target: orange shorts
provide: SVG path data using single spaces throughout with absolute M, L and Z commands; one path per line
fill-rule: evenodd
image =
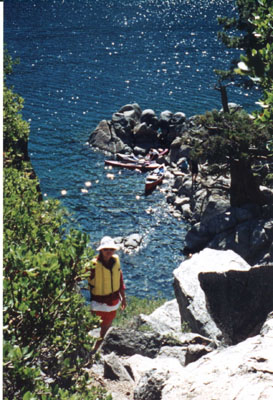
M 92 311 L 93 313 L 101 318 L 102 322 L 101 321 L 101 326 L 103 327 L 111 325 L 112 322 L 116 315 L 116 310 L 108 312 L 102 311 Z

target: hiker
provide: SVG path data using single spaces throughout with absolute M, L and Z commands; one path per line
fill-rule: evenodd
M 189 165 L 187 160 L 186 157 L 182 157 L 178 162 L 177 164 L 179 167 L 181 171 L 181 172 L 186 173 L 187 173 L 189 169 Z
M 148 154 L 149 156 L 149 160 L 151 161 L 155 161 L 157 160 L 159 156 L 159 152 L 156 149 L 152 148 L 151 148 Z
M 192 185 L 193 187 L 196 182 L 198 173 L 199 168 L 198 170 L 198 162 L 196 160 L 192 159 L 190 161 L 190 165 L 192 177 Z
M 123 276 L 118 255 L 114 254 L 117 249 L 118 251 L 118 246 L 111 237 L 106 236 L 101 239 L 100 246 L 96 249 L 100 253 L 92 260 L 94 268 L 90 272 L 90 276 L 88 279 L 91 297 L 91 309 L 93 313 L 101 318 L 100 338 L 96 343 L 94 350 L 95 352 L 97 350 L 116 316 L 116 312 L 120 305 L 123 311 L 126 307 L 125 286 L 123 280 Z

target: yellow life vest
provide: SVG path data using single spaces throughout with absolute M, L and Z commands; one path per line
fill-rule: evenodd
M 119 290 L 120 288 L 120 263 L 118 255 L 112 255 L 115 260 L 112 270 L 107 269 L 97 258 L 93 258 L 92 262 L 95 267 L 95 277 L 92 279 L 89 278 L 88 281 L 91 288 L 91 292 L 93 295 L 97 295 L 101 296 L 108 295 Z

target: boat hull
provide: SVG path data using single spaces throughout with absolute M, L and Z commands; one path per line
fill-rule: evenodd
M 151 172 L 147 177 L 145 181 L 145 194 L 148 194 L 152 192 L 157 186 L 161 184 L 164 178 L 165 172 L 164 168 L 160 167 L 157 171 Z
M 124 162 L 122 162 L 114 160 L 105 160 L 105 165 L 109 165 L 115 167 L 125 168 L 133 170 L 146 171 L 153 170 L 159 167 L 160 167 L 160 165 L 156 163 L 144 164 Z
M 150 181 L 146 180 L 145 185 L 145 192 L 146 194 L 149 193 L 155 189 L 158 185 L 162 184 L 163 178 L 164 178 L 163 176 L 158 179 L 159 180 L 154 181 Z

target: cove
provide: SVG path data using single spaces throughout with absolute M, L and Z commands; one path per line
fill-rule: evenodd
M 130 1 L 126 0 L 56 0 L 52 1 L 34 0 L 10 0 L 5 3 L 4 26 L 5 42 L 12 58 L 19 57 L 21 61 L 8 81 L 25 100 L 24 117 L 30 124 L 29 152 L 33 166 L 39 178 L 44 198 L 58 198 L 71 214 L 70 219 L 71 226 L 80 228 L 90 235 L 90 243 L 95 248 L 102 235 L 123 236 L 133 233 L 143 234 L 143 245 L 138 253 L 121 256 L 128 294 L 143 297 L 160 295 L 173 298 L 172 272 L 182 260 L 183 239 L 187 228 L 184 223 L 173 218 L 169 213 L 163 194 L 157 191 L 148 197 L 144 197 L 144 176 L 131 171 L 116 172 L 113 180 L 107 178 L 107 172 L 104 168 L 104 155 L 94 151 L 86 145 L 90 133 L 102 119 L 107 119 L 124 104 L 136 102 L 143 108 L 152 108 L 158 113 L 165 110 L 186 112 L 187 117 L 214 108 L 221 108 L 219 95 L 213 88 L 215 81 L 214 68 L 225 68 L 234 54 L 217 40 L 217 15 L 232 15 L 234 2 L 230 0 L 173 0 L 169 1 L 147 0 Z M 251 109 L 255 101 L 255 91 L 246 95 L 240 88 L 230 87 L 228 100 L 240 103 L 247 109 Z M 90 187 L 85 186 L 85 182 L 92 182 Z M 68 194 L 61 196 L 63 189 Z

